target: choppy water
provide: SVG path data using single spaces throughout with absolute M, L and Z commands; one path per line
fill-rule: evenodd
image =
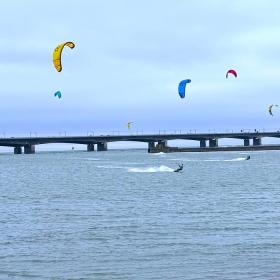
M 245 161 L 246 154 L 229 152 L 217 153 L 206 153 L 148 154 L 144 151 L 110 151 L 106 152 L 91 152 L 40 153 L 33 155 L 0 155 L 0 279 L 265 279 L 280 279 L 280 152 L 259 152 L 251 153 L 251 160 Z M 181 161 L 186 166 L 183 173 L 172 172 Z

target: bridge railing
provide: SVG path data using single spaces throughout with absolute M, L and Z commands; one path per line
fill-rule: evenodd
M 133 136 L 142 135 L 153 135 L 157 134 L 161 135 L 174 134 L 190 134 L 207 133 L 211 134 L 212 133 L 244 133 L 267 132 L 280 132 L 280 128 L 269 129 L 267 128 L 251 128 L 231 129 L 227 128 L 223 129 L 213 129 L 203 130 L 194 128 L 190 129 L 189 128 L 185 129 L 177 129 L 173 130 L 167 129 L 162 129 L 146 130 L 142 129 L 120 130 L 115 130 L 104 132 L 91 130 L 86 132 L 76 133 L 71 133 L 66 131 L 62 131 L 51 135 L 44 133 L 34 132 L 30 132 L 26 134 L 17 134 L 13 135 L 9 133 L 5 132 L 0 133 L 0 138 L 11 138 L 24 137 L 24 138 L 28 137 L 32 138 L 41 137 L 56 137 L 79 136 L 108 136 L 129 135 Z

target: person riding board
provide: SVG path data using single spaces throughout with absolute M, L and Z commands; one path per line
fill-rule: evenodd
M 175 170 L 174 171 L 174 172 L 178 172 L 183 170 L 183 164 L 178 164 L 179 167 Z

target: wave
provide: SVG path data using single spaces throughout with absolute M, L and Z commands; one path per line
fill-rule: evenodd
M 140 162 L 126 162 L 123 164 L 128 165 L 141 165 L 146 164 L 148 163 Z
M 108 165 L 100 165 L 96 166 L 97 168 L 112 169 L 125 169 L 125 167 L 118 166 Z
M 242 161 L 246 160 L 246 156 L 244 159 L 244 157 L 241 157 L 232 159 L 226 160 L 223 161 Z
M 99 161 L 102 159 L 96 158 L 89 158 L 75 157 L 71 157 L 72 160 L 79 160 L 94 161 Z
M 147 173 L 164 172 L 174 172 L 174 169 L 171 168 L 167 166 L 162 165 L 158 167 L 153 167 L 137 168 L 129 168 L 128 171 L 130 172 L 143 173 Z
M 239 158 L 227 159 L 186 159 L 182 158 L 174 159 L 169 159 L 173 161 L 178 161 L 195 162 L 227 162 L 242 161 L 246 160 L 246 157 L 237 157 Z

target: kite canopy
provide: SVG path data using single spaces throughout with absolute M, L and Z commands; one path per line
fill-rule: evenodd
M 178 88 L 178 92 L 181 98 L 185 98 L 185 91 L 186 85 L 187 83 L 191 83 L 191 80 L 189 79 L 185 79 L 187 80 L 183 80 L 179 83 Z
M 130 129 L 131 128 L 131 124 L 134 122 L 128 122 L 127 124 L 127 128 Z
M 57 71 L 60 72 L 62 71 L 61 56 L 62 52 L 64 48 L 64 46 L 67 46 L 72 49 L 76 46 L 75 45 L 73 42 L 66 42 L 59 45 L 54 49 L 53 54 L 53 63 Z
M 231 69 L 229 70 L 228 70 L 226 74 L 226 78 L 228 78 L 228 75 L 231 74 L 235 76 L 236 79 L 237 77 L 237 72 L 235 70 Z
M 278 107 L 280 106 L 276 104 L 273 104 L 268 107 L 268 111 L 271 116 L 273 116 L 272 110 L 273 106 Z
M 59 98 L 59 100 L 62 96 L 61 92 L 59 91 L 58 91 L 54 93 L 54 96 Z

